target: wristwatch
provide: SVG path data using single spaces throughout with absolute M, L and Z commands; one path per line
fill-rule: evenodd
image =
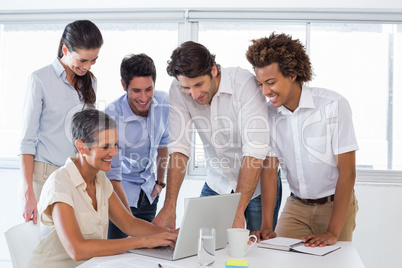
M 155 182 L 156 184 L 162 186 L 160 187 L 165 188 L 166 185 L 167 184 L 160 181 L 156 180 Z

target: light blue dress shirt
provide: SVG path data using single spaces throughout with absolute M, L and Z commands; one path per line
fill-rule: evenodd
M 75 88 L 68 83 L 66 76 L 66 71 L 57 57 L 52 63 L 32 73 L 28 78 L 23 115 L 20 148 L 20 154 L 30 154 L 35 156 L 34 160 L 58 166 L 63 166 L 67 158 L 75 155 L 75 151 L 71 136 L 70 129 L 71 120 L 74 113 L 84 108 L 84 102 L 81 101 Z M 97 85 L 94 79 L 93 86 L 95 93 Z
M 130 207 L 137 207 L 138 199 L 142 188 L 151 204 L 154 202 L 151 196 L 155 184 L 157 168 L 156 161 L 158 147 L 165 147 L 169 142 L 168 122 L 169 106 L 169 98 L 167 92 L 155 91 L 147 117 L 136 116 L 129 106 L 126 94 L 109 104 L 105 111 L 108 114 L 116 121 L 119 139 L 118 144 L 118 155 L 112 159 L 111 170 L 105 174 L 111 180 L 121 180 L 123 188 L 126 193 Z

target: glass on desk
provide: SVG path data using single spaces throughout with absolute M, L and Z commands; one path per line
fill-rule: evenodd
M 215 240 L 216 236 L 215 229 L 213 228 L 200 228 L 199 232 L 198 247 L 198 261 L 199 267 L 213 267 L 213 263 L 215 262 Z

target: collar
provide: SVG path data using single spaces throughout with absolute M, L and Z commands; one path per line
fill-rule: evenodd
M 125 122 L 136 121 L 140 121 L 144 119 L 144 117 L 136 115 L 132 110 L 128 102 L 127 94 L 125 94 L 122 103 L 122 113 L 124 121 Z M 150 112 L 157 107 L 159 103 L 158 102 L 155 98 L 155 94 L 151 101 L 151 104 L 148 111 L 148 116 Z
M 53 61 L 52 66 L 58 78 L 59 77 L 63 74 L 63 71 L 65 74 L 65 70 L 63 66 L 60 62 L 60 58 L 58 57 Z
M 220 71 L 221 75 L 219 87 L 215 95 L 215 96 L 219 96 L 221 94 L 228 94 L 232 95 L 234 91 L 232 85 L 228 72 L 225 68 L 221 68 Z
M 308 109 L 313 109 L 316 107 L 315 106 L 312 94 L 310 88 L 304 85 L 302 87 L 301 94 L 299 102 L 299 105 L 294 112 L 299 111 L 297 110 L 305 108 Z M 293 113 L 287 109 L 284 105 L 283 105 L 278 108 L 278 112 L 284 115 L 289 115 Z
M 86 183 L 83 178 L 77 167 L 74 162 L 76 158 L 75 157 L 71 157 L 66 160 L 65 167 L 67 170 L 70 176 L 70 180 L 71 180 L 73 184 L 76 188 L 81 185 L 86 185 Z M 101 182 L 100 181 L 97 173 L 96 175 L 95 182 L 97 183 Z

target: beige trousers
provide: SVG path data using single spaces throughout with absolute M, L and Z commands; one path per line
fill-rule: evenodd
M 33 188 L 36 200 L 39 201 L 39 199 L 43 186 L 47 179 L 50 175 L 52 173 L 59 168 L 59 167 L 46 163 L 35 161 L 34 160 L 33 177 Z M 19 187 L 19 201 L 22 211 L 24 210 L 25 202 L 24 191 L 23 186 L 24 184 L 21 180 Z
M 306 205 L 290 195 L 287 199 L 285 206 L 281 214 L 275 231 L 278 236 L 300 239 L 310 234 L 316 234 L 325 233 L 329 224 L 333 209 L 333 202 L 329 202 L 321 205 Z M 339 238 L 338 241 L 352 241 L 353 232 L 356 225 L 356 216 L 358 209 L 358 203 L 353 192 L 349 207 L 347 217 Z

